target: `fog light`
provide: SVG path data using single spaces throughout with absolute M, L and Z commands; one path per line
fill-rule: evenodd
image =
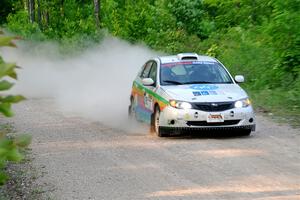
M 198 118 L 198 112 L 195 112 L 194 117 L 194 118 Z
M 174 125 L 175 124 L 175 120 L 169 120 L 168 123 L 170 125 Z

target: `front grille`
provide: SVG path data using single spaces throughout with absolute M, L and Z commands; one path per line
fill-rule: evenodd
M 234 102 L 212 102 L 208 103 L 193 103 L 193 108 L 198 110 L 211 112 L 218 111 L 223 111 L 228 110 L 234 108 Z
M 231 125 L 235 125 L 239 123 L 241 121 L 239 120 L 226 120 L 223 122 L 209 123 L 206 121 L 187 121 L 186 125 L 187 124 L 189 126 L 218 126 Z

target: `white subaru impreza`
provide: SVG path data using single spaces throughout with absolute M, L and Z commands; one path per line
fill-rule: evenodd
M 138 120 L 149 123 L 156 134 L 161 137 L 180 133 L 188 131 L 199 132 L 209 130 L 236 130 L 242 135 L 250 135 L 251 131 L 255 131 L 256 124 L 254 112 L 247 94 L 238 84 L 244 82 L 244 76 L 238 75 L 233 78 L 223 64 L 216 59 L 208 56 L 203 56 L 193 53 L 182 53 L 172 56 L 156 57 L 146 62 L 134 80 L 130 97 L 129 116 L 136 118 Z

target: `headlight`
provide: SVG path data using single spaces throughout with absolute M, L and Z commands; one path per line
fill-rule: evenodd
M 243 99 L 242 99 L 235 102 L 235 108 L 249 107 L 247 106 L 251 105 L 251 101 L 247 98 Z
M 171 100 L 170 101 L 170 105 L 175 108 L 182 109 L 191 109 L 192 107 L 192 105 L 190 103 L 181 101 Z

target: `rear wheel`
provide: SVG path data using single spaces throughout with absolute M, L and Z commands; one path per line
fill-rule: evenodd
M 132 97 L 130 101 L 130 104 L 128 108 L 128 117 L 131 119 L 135 119 L 135 111 L 134 102 L 134 98 Z

